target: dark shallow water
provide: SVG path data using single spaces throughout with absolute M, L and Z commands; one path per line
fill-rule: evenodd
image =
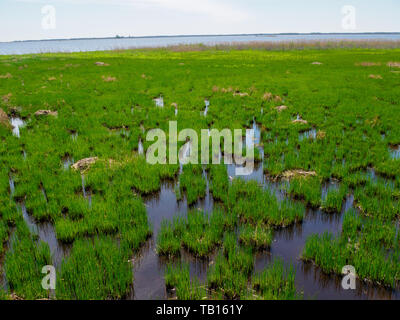
M 234 35 L 212 36 L 182 36 L 160 37 L 117 38 L 89 39 L 53 40 L 30 41 L 8 42 L 0 42 L 0 55 L 23 54 L 27 54 L 51 52 L 75 52 L 98 51 L 132 48 L 155 47 L 161 47 L 184 44 L 206 44 L 210 45 L 235 42 L 247 43 L 245 42 L 264 41 L 272 42 L 287 41 L 333 40 L 400 40 L 400 34 L 393 33 L 393 34 L 388 33 L 386 34 L 309 34 L 287 35 L 278 34 L 274 35 L 270 34 L 256 35 Z

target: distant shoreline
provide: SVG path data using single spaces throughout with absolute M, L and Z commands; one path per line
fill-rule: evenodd
M 48 40 L 34 40 L 7 42 L 0 42 L 0 56 L 11 55 L 50 53 L 61 53 L 107 51 L 133 49 L 164 49 L 180 51 L 199 51 L 213 49 L 219 50 L 246 49 L 281 50 L 306 49 L 358 48 L 373 49 L 400 49 L 400 33 L 305 33 L 287 34 L 218 35 L 205 36 L 199 35 L 137 37 L 91 38 Z
M 4 41 L 0 41 L 0 43 L 14 43 L 29 42 L 60 41 L 83 40 L 99 40 L 122 39 L 144 39 L 167 38 L 183 38 L 206 37 L 236 37 L 240 36 L 243 37 L 247 36 L 266 37 L 289 36 L 313 36 L 317 35 L 322 36 L 332 36 L 373 35 L 400 35 L 400 32 L 370 32 L 348 33 L 322 33 L 314 32 L 312 33 L 265 33 L 243 34 L 215 34 L 193 35 L 170 35 L 148 36 L 131 36 L 123 37 L 125 36 L 113 37 L 104 37 L 82 38 L 63 38 L 47 39 L 25 40 Z

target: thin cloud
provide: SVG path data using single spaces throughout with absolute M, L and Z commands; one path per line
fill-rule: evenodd
M 238 22 L 246 20 L 249 18 L 249 14 L 244 10 L 233 5 L 222 2 L 219 0 L 142 0 L 52 0 L 50 3 L 49 0 L 13 0 L 17 2 L 51 4 L 55 5 L 58 3 L 78 5 L 81 4 L 99 4 L 133 6 L 145 8 L 165 9 L 182 13 L 204 15 L 217 20 L 228 22 Z

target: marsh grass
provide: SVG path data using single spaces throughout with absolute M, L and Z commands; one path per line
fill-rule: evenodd
M 227 169 L 225 165 L 211 165 L 210 168 L 210 175 L 211 181 L 210 190 L 212 194 L 214 199 L 224 202 L 226 199 L 228 192 L 229 187 L 229 183 Z
M 223 248 L 216 258 L 214 263 L 208 272 L 207 277 L 208 286 L 214 293 L 223 295 L 227 299 L 237 299 L 246 295 L 248 291 L 248 283 L 254 264 L 253 252 L 251 248 L 243 247 L 239 246 L 231 240 L 235 237 L 232 235 L 226 237 Z
M 400 275 L 400 269 L 398 265 L 398 260 L 400 256 L 397 234 L 395 226 L 384 224 L 378 220 L 371 220 L 368 218 L 362 218 L 353 210 L 347 212 L 344 218 L 342 235 L 336 237 L 327 233 L 320 236 L 316 235 L 310 236 L 307 240 L 302 256 L 304 260 L 311 260 L 325 272 L 332 273 L 341 274 L 342 267 L 349 264 L 355 266 L 359 279 L 367 279 L 376 283 L 393 288 L 397 286 Z
M 308 178 L 296 178 L 292 180 L 289 186 L 288 191 L 294 198 L 300 200 L 304 200 L 306 204 L 314 208 L 320 207 L 322 194 L 321 191 L 321 185 L 320 180 L 316 177 L 310 177 Z
M 207 291 L 205 286 L 201 285 L 197 278 L 195 277 L 191 280 L 190 275 L 189 264 L 181 263 L 177 265 L 168 264 L 166 268 L 165 275 L 165 283 L 168 291 L 169 290 L 175 289 L 177 299 L 182 300 L 204 300 L 207 296 Z
M 300 203 L 285 199 L 284 201 L 279 202 L 272 190 L 266 189 L 262 189 L 258 183 L 253 181 L 249 182 L 242 181 L 241 179 L 235 179 L 232 184 L 229 190 L 227 202 L 227 207 L 236 215 L 240 217 L 243 222 L 247 222 L 254 225 L 263 224 L 273 226 L 287 226 L 302 221 L 305 211 L 305 207 Z
M 326 196 L 322 201 L 321 206 L 323 210 L 330 213 L 333 212 L 340 213 L 342 210 L 343 202 L 345 199 L 348 192 L 348 190 L 347 186 L 343 185 L 336 189 L 329 189 L 327 192 Z
M 281 259 L 273 260 L 273 263 L 262 271 L 253 275 L 251 283 L 255 293 L 249 298 L 252 299 L 275 300 L 298 300 L 303 298 L 302 294 L 297 292 L 295 284 L 295 272 L 293 266 L 286 267 Z
M 158 50 L 166 50 L 174 52 L 216 51 L 253 50 L 268 50 L 272 51 L 301 50 L 315 50 L 338 49 L 369 49 L 392 49 L 400 47 L 400 41 L 370 40 L 341 40 L 339 36 L 338 39 L 334 40 L 284 41 L 258 41 L 242 43 L 238 42 L 234 42 L 210 45 L 206 44 L 193 44 L 187 45 L 185 44 L 168 46 L 164 48 L 158 48 Z M 141 48 L 141 50 L 151 51 L 155 48 Z
M 18 296 L 25 299 L 31 299 L 48 298 L 48 292 L 41 287 L 41 280 L 45 276 L 41 273 L 43 266 L 51 265 L 51 256 L 49 246 L 43 242 L 38 242 L 34 239 L 27 226 L 24 220 L 20 219 L 16 224 L 16 228 L 12 242 L 12 251 L 7 251 L 5 259 L 5 270 L 10 290 Z
M 209 215 L 197 210 L 188 212 L 187 218 L 176 216 L 172 222 L 163 220 L 157 240 L 157 251 L 159 255 L 174 256 L 179 255 L 181 248 L 184 248 L 194 255 L 203 258 L 207 257 L 221 242 L 225 229 L 229 228 L 230 222 L 225 214 L 221 211 L 214 211 Z
M 268 248 L 271 244 L 273 240 L 273 231 L 270 229 L 260 225 L 255 227 L 248 225 L 242 227 L 240 233 L 239 237 L 239 241 L 245 246 L 254 248 L 256 250 L 260 250 Z
M 378 182 L 367 181 L 365 186 L 359 186 L 355 189 L 354 193 L 355 201 L 360 210 L 365 214 L 374 218 L 385 220 L 393 220 L 399 216 L 400 210 L 400 204 L 399 200 L 396 196 L 395 191 L 391 187 L 386 184 Z
M 111 238 L 105 237 L 101 237 L 93 240 L 77 240 L 74 244 L 70 256 L 66 259 L 62 265 L 57 278 L 57 286 L 56 293 L 57 299 L 99 300 L 118 299 L 124 298 L 130 291 L 133 276 L 131 263 L 129 262 L 130 256 L 130 252 L 128 248 L 124 246 L 118 246 Z
M 197 200 L 205 197 L 206 193 L 206 183 L 205 179 L 203 175 L 203 170 L 201 165 L 192 165 L 191 164 L 183 166 L 183 172 L 180 176 L 179 180 L 181 192 L 184 192 L 186 195 L 188 205 L 194 204 Z
M 148 165 L 143 155 L 138 155 L 140 140 L 145 153 L 151 143 L 145 140 L 147 130 L 158 128 L 168 132 L 169 120 L 177 120 L 179 131 L 189 127 L 199 133 L 201 129 L 249 129 L 254 120 L 260 128 L 260 143 L 264 151 L 263 166 L 265 175 L 275 178 L 290 170 L 316 171 L 317 176 L 302 181 L 293 181 L 279 199 L 270 188 L 235 179 L 230 183 L 224 165 L 207 167 L 184 166 L 180 179 L 178 199 L 186 198 L 193 205 L 206 194 L 206 185 L 203 169 L 211 176 L 210 191 L 224 211 L 221 215 L 208 214 L 206 219 L 195 214 L 162 228 L 157 244 L 161 255 L 185 250 L 206 258 L 220 248 L 221 253 L 210 271 L 211 298 L 264 297 L 251 288 L 252 262 L 257 246 L 269 241 L 268 229 L 303 222 L 306 206 L 323 207 L 327 212 L 340 211 L 344 191 L 354 194 L 355 204 L 361 211 L 356 219 L 346 215 L 342 233 L 337 238 L 331 235 L 313 236 L 306 242 L 305 259 L 312 260 L 327 272 L 340 273 L 343 265 L 353 263 L 362 277 L 391 287 L 398 278 L 398 242 L 393 233 L 393 226 L 399 214 L 400 160 L 391 158 L 390 147 L 400 145 L 398 77 L 396 73 L 399 49 L 376 49 L 398 47 L 398 42 L 363 41 L 317 42 L 310 43 L 265 43 L 206 46 L 181 46 L 164 49 L 62 54 L 53 54 L 0 57 L 0 74 L 12 74 L 12 78 L 0 79 L 0 106 L 9 117 L 18 117 L 26 121 L 19 138 L 0 125 L 0 242 L 8 238 L 12 227 L 21 224 L 22 217 L 14 205 L 17 200 L 25 202 L 30 218 L 54 224 L 58 240 L 77 245 L 76 262 L 90 256 L 90 275 L 66 281 L 59 297 L 98 298 L 120 298 L 126 293 L 128 274 L 121 258 L 126 261 L 139 249 L 152 233 L 143 201 L 159 191 L 164 180 L 176 180 L 180 165 Z M 41 297 L 42 293 L 29 284 L 24 290 L 22 282 L 32 269 L 48 255 L 39 253 L 36 237 L 17 231 L 27 255 L 9 248 L 5 255 L 13 285 L 21 296 Z M 90 157 L 98 157 L 98 161 L 85 171 L 85 189 L 92 195 L 92 207 L 83 196 L 81 173 L 63 167 L 66 155 L 76 161 Z M 341 186 L 321 198 L 321 184 L 336 178 Z M 35 112 L 41 108 L 58 111 L 58 117 L 35 117 Z M 316 138 L 299 140 L 299 134 L 313 128 L 320 133 Z M 87 270 L 66 258 L 63 264 L 72 270 Z M 156 108 L 153 98 L 161 95 L 164 101 L 164 108 Z M 211 103 L 205 118 L 204 113 L 204 97 Z M 118 81 L 104 82 L 102 75 L 114 76 Z M 237 245 L 241 230 L 243 239 L 252 245 Z M 99 60 L 108 63 L 107 70 L 96 65 Z M 369 79 L 369 74 L 382 75 L 380 80 Z M 122 275 L 120 284 L 113 278 L 119 271 Z M 100 246 L 95 239 L 109 244 L 111 237 L 115 243 Z M 107 251 L 113 259 L 105 260 L 102 253 Z M 179 113 L 175 114 L 172 102 L 179 106 Z M 299 117 L 307 122 L 292 123 Z M 103 277 L 91 270 L 101 270 Z M 101 289 L 94 293 L 97 284 Z M 109 283 L 111 289 L 103 289 Z

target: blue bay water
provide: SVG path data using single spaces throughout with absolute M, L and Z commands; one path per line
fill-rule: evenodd
M 27 54 L 55 52 L 76 52 L 99 51 L 121 49 L 150 47 L 161 47 L 184 44 L 204 44 L 209 45 L 231 43 L 242 43 L 258 41 L 272 42 L 293 41 L 330 40 L 400 40 L 400 33 L 371 33 L 367 34 L 284 34 L 270 35 L 266 34 L 260 35 L 234 35 L 212 36 L 182 36 L 160 37 L 113 38 L 89 39 L 51 40 L 27 41 L 5 42 L 0 42 L 0 55 Z

